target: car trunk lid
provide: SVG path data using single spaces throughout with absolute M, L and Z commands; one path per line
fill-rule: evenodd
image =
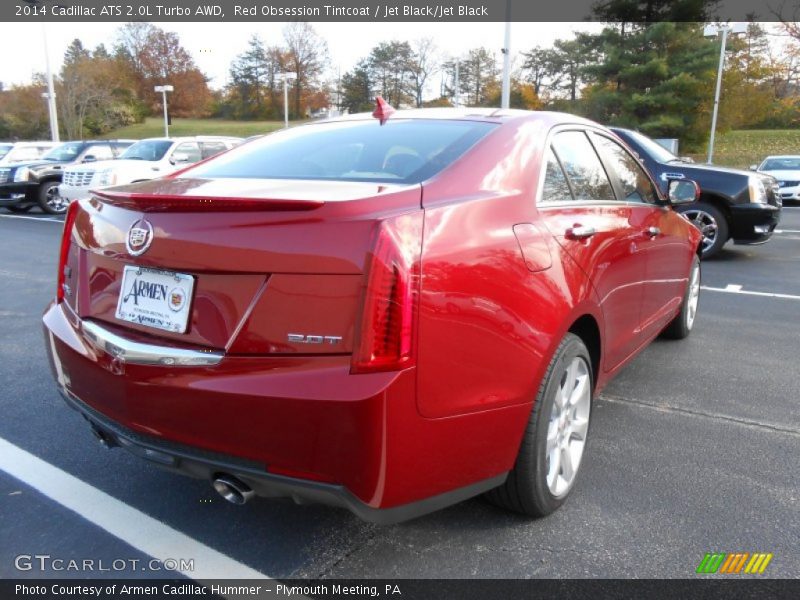
M 74 227 L 75 248 L 67 254 L 75 297 L 67 298 L 80 318 L 92 320 L 131 340 L 225 350 L 229 354 L 335 354 L 352 353 L 365 282 L 364 273 L 380 223 L 397 214 L 420 213 L 421 186 L 397 186 L 368 183 L 273 180 L 219 180 L 167 179 L 99 191 L 90 201 L 83 202 Z M 146 307 L 131 305 L 131 311 L 121 310 L 121 295 L 136 300 L 139 292 L 149 294 L 148 301 L 161 302 L 164 322 L 149 320 Z M 185 312 L 185 330 L 161 328 L 179 317 L 169 312 Z M 191 281 L 182 299 L 176 286 L 180 278 Z M 137 236 L 145 238 L 146 248 L 138 253 Z

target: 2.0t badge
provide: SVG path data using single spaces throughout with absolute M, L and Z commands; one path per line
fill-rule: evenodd
M 144 253 L 149 247 L 153 238 L 153 229 L 151 224 L 145 219 L 140 219 L 131 225 L 126 238 L 126 248 L 129 254 L 133 256 L 138 256 Z

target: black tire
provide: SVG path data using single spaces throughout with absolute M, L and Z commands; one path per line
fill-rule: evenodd
M 689 205 L 678 207 L 678 212 L 685 215 L 703 234 L 703 240 L 701 244 L 701 258 L 705 260 L 714 256 L 720 251 L 729 238 L 729 225 L 726 217 L 722 211 L 714 205 L 708 202 L 701 201 Z
M 53 215 L 60 215 L 65 213 L 68 207 L 69 203 L 62 198 L 58 192 L 59 181 L 50 181 L 40 184 L 38 192 L 38 203 L 43 212 Z
M 694 324 L 698 304 L 701 273 L 700 261 L 695 254 L 693 259 L 686 290 L 680 310 L 676 316 L 661 333 L 662 337 L 670 339 L 684 339 L 690 334 Z M 693 293 L 697 294 L 693 301 Z
M 29 212 L 33 207 L 30 203 L 25 205 L 9 205 L 5 207 L 10 213 L 20 214 Z
M 489 501 L 503 508 L 534 517 L 541 517 L 551 514 L 563 504 L 573 489 L 585 451 L 585 444 L 590 423 L 593 383 L 593 377 L 589 353 L 583 341 L 569 332 L 558 347 L 542 382 L 524 434 L 515 465 L 504 484 L 485 495 Z M 580 359 L 585 367 L 587 376 L 585 383 L 588 387 L 588 405 L 585 417 L 586 422 L 582 449 L 569 487 L 562 493 L 554 494 L 548 485 L 548 472 L 549 464 L 547 454 L 548 432 L 556 396 L 566 378 L 567 370 L 575 359 Z

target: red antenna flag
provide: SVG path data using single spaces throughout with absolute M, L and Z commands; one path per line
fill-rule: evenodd
M 383 125 L 387 120 L 396 110 L 380 96 L 377 96 L 376 101 L 376 107 L 372 114 L 373 118 L 379 119 L 381 125 Z

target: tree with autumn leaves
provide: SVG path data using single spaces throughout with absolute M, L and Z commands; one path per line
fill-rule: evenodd
M 169 84 L 175 88 L 169 99 L 169 112 L 176 117 L 208 117 L 211 113 L 213 98 L 206 76 L 198 69 L 189 53 L 181 45 L 178 35 L 164 30 L 150 23 L 142 22 L 126 23 L 120 28 L 117 38 L 116 54 L 124 60 L 130 68 L 137 98 L 146 105 L 149 114 L 156 114 L 161 108 L 161 96 L 153 91 L 155 86 Z
M 118 30 L 114 47 L 111 52 L 102 44 L 93 50 L 87 49 L 78 38 L 67 47 L 62 67 L 55 82 L 60 127 L 66 139 L 81 139 L 97 136 L 119 127 L 143 120 L 145 116 L 161 112 L 161 95 L 154 92 L 154 86 L 169 83 L 176 89 L 169 102 L 170 114 L 177 117 L 206 117 L 211 115 L 213 97 L 207 79 L 181 44 L 177 35 L 149 23 L 128 23 Z M 49 126 L 46 106 L 40 96 L 46 89 L 44 78 L 40 74 L 31 85 L 13 87 L 0 95 L 0 136 L 7 139 L 47 137 Z
M 232 62 L 229 73 L 230 81 L 217 108 L 217 115 L 233 118 L 248 119 L 280 119 L 283 115 L 283 82 L 280 76 L 284 73 L 296 73 L 297 78 L 289 81 L 289 111 L 291 119 L 305 118 L 310 112 L 327 107 L 330 103 L 329 95 L 324 76 L 328 63 L 327 43 L 320 37 L 308 22 L 292 22 L 283 28 L 283 39 L 276 44 L 266 45 L 259 35 L 254 35 L 248 40 L 246 49 Z
M 431 38 L 381 41 L 351 69 L 335 78 L 330 74 L 327 44 L 308 23 L 294 22 L 285 26 L 281 35 L 267 43 L 254 35 L 230 66 L 228 85 L 214 92 L 176 34 L 149 23 L 128 23 L 119 29 L 110 47 L 85 48 L 77 38 L 68 48 L 55 82 L 61 128 L 66 139 L 93 137 L 161 112 L 161 97 L 152 88 L 166 83 L 175 86 L 169 100 L 170 116 L 276 120 L 283 117 L 283 73 L 298 73 L 289 85 L 289 117 L 299 120 L 335 102 L 342 111 L 357 112 L 371 109 L 378 94 L 397 107 L 451 106 L 458 96 L 462 105 L 491 107 L 500 105 L 499 51 L 476 46 L 457 57 L 445 57 Z M 597 2 L 597 17 L 607 23 L 600 33 L 578 33 L 549 47 L 536 46 L 518 55 L 512 72 L 511 108 L 560 110 L 585 115 L 606 124 L 628 125 L 655 136 L 678 137 L 692 146 L 701 146 L 707 134 L 720 41 L 701 36 L 709 0 L 611 0 Z M 779 48 L 767 43 L 765 29 L 753 22 L 745 36 L 729 36 L 718 128 L 793 127 L 800 119 L 800 31 L 794 19 L 780 17 L 785 31 L 794 42 Z M 0 93 L 0 139 L 47 137 L 48 125 L 44 78 L 40 75 L 29 85 L 13 87 Z M 459 89 L 456 95 L 455 63 L 459 64 Z

